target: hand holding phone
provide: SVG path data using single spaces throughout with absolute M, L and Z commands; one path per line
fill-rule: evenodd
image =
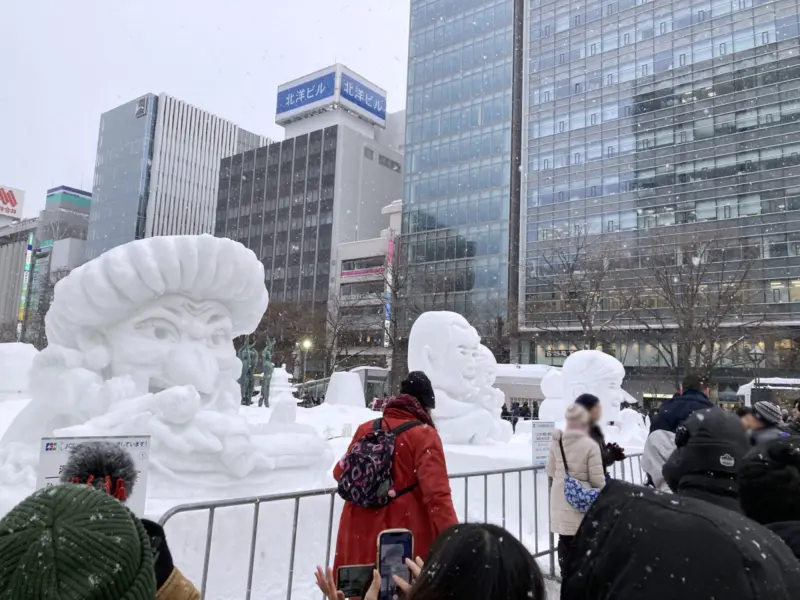
M 378 537 L 378 568 L 381 578 L 379 596 L 379 600 L 394 600 L 399 597 L 399 588 L 394 579 L 395 575 L 409 582 L 411 578 L 410 570 L 405 560 L 413 560 L 413 534 L 407 529 L 394 529 L 381 532 Z

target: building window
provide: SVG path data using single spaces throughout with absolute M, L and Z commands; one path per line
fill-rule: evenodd
M 379 164 L 390 169 L 400 174 L 401 170 L 401 165 L 397 162 L 382 155 L 379 155 Z
M 371 148 L 365 147 L 364 148 L 364 156 L 369 160 L 374 160 L 374 152 Z
M 667 30 L 667 26 L 666 22 L 662 22 L 661 24 L 660 22 L 660 32 L 661 34 L 665 34 Z
M 686 64 L 686 54 L 684 53 L 685 54 L 680 54 L 679 59 L 679 65 L 681 66 L 685 66 Z

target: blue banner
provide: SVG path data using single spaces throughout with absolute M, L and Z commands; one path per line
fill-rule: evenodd
M 351 77 L 345 73 L 342 73 L 341 86 L 341 97 L 351 102 L 384 122 L 386 118 L 386 99 L 385 95 L 374 90 Z
M 278 115 L 313 104 L 321 100 L 329 98 L 333 98 L 335 91 L 335 85 L 336 79 L 335 72 L 330 72 L 312 80 L 294 86 L 285 90 L 278 92 L 277 107 L 277 113 Z

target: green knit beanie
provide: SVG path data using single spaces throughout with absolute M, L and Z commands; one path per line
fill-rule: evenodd
M 156 585 L 150 541 L 141 523 L 121 502 L 88 486 L 71 484 L 51 487 L 36 492 L 20 503 L 0 521 L 0 600 L 152 600 L 156 597 Z

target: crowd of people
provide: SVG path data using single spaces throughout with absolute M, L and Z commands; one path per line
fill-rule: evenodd
M 647 477 L 645 486 L 609 479 L 608 468 L 625 458 L 624 449 L 604 439 L 600 399 L 590 394 L 580 395 L 566 411 L 563 430 L 555 430 L 546 467 L 550 494 L 550 528 L 558 537 L 557 554 L 562 582 L 560 597 L 565 600 L 687 599 L 706 600 L 713 598 L 787 600 L 800 597 L 800 436 L 775 420 L 777 407 L 761 402 L 740 416 L 724 411 L 710 402 L 704 381 L 691 375 L 684 380 L 682 392 L 664 403 L 652 421 L 642 463 Z M 317 582 L 326 598 L 345 598 L 336 588 L 336 566 L 374 563 L 377 535 L 385 529 L 406 528 L 413 532 L 418 558 L 407 563 L 413 581 L 396 581 L 404 597 L 414 600 L 467 599 L 539 600 L 546 597 L 542 574 L 531 554 L 510 532 L 492 525 L 456 523 L 442 446 L 434 424 L 427 414 L 436 406 L 433 390 L 424 374 L 412 373 L 403 383 L 400 395 L 385 404 L 385 424 L 366 423 L 357 430 L 349 449 L 335 471 L 346 504 L 339 530 L 334 569 L 317 571 Z M 393 460 L 388 496 L 371 503 L 352 497 L 354 460 L 378 429 L 399 432 L 390 446 Z M 361 593 L 366 600 L 379 600 L 380 574 L 375 570 L 373 580 Z M 412 421 L 420 425 L 401 431 L 397 428 Z
M 688 376 L 679 395 L 664 403 L 652 423 L 641 464 L 648 478 L 644 486 L 608 478 L 608 468 L 626 457 L 623 449 L 604 439 L 601 402 L 591 394 L 580 395 L 566 410 L 563 429 L 554 432 L 546 467 L 550 499 L 550 530 L 557 535 L 562 600 L 711 600 L 786 600 L 800 598 L 800 438 L 773 404 L 761 401 L 737 416 L 711 404 L 703 380 Z M 433 387 L 424 372 L 412 372 L 402 381 L 400 394 L 386 401 L 381 418 L 362 424 L 333 472 L 345 503 L 339 526 L 333 569 L 317 569 L 316 583 L 327 599 L 345 599 L 337 584 L 338 567 L 375 564 L 377 539 L 385 530 L 408 529 L 413 535 L 415 556 L 407 556 L 408 580 L 394 577 L 399 596 L 413 600 L 544 600 L 547 596 L 544 576 L 532 554 L 512 533 L 496 525 L 459 523 L 454 509 L 441 439 L 430 415 L 437 405 Z M 37 491 L 0 519 L 0 598 L 131 599 L 195 600 L 200 594 L 175 566 L 161 526 L 136 517 L 125 505 L 136 484 L 136 469 L 129 455 L 112 444 L 92 443 L 77 447 L 63 471 L 60 485 Z M 381 600 L 381 575 L 376 569 L 358 596 L 366 600 Z

